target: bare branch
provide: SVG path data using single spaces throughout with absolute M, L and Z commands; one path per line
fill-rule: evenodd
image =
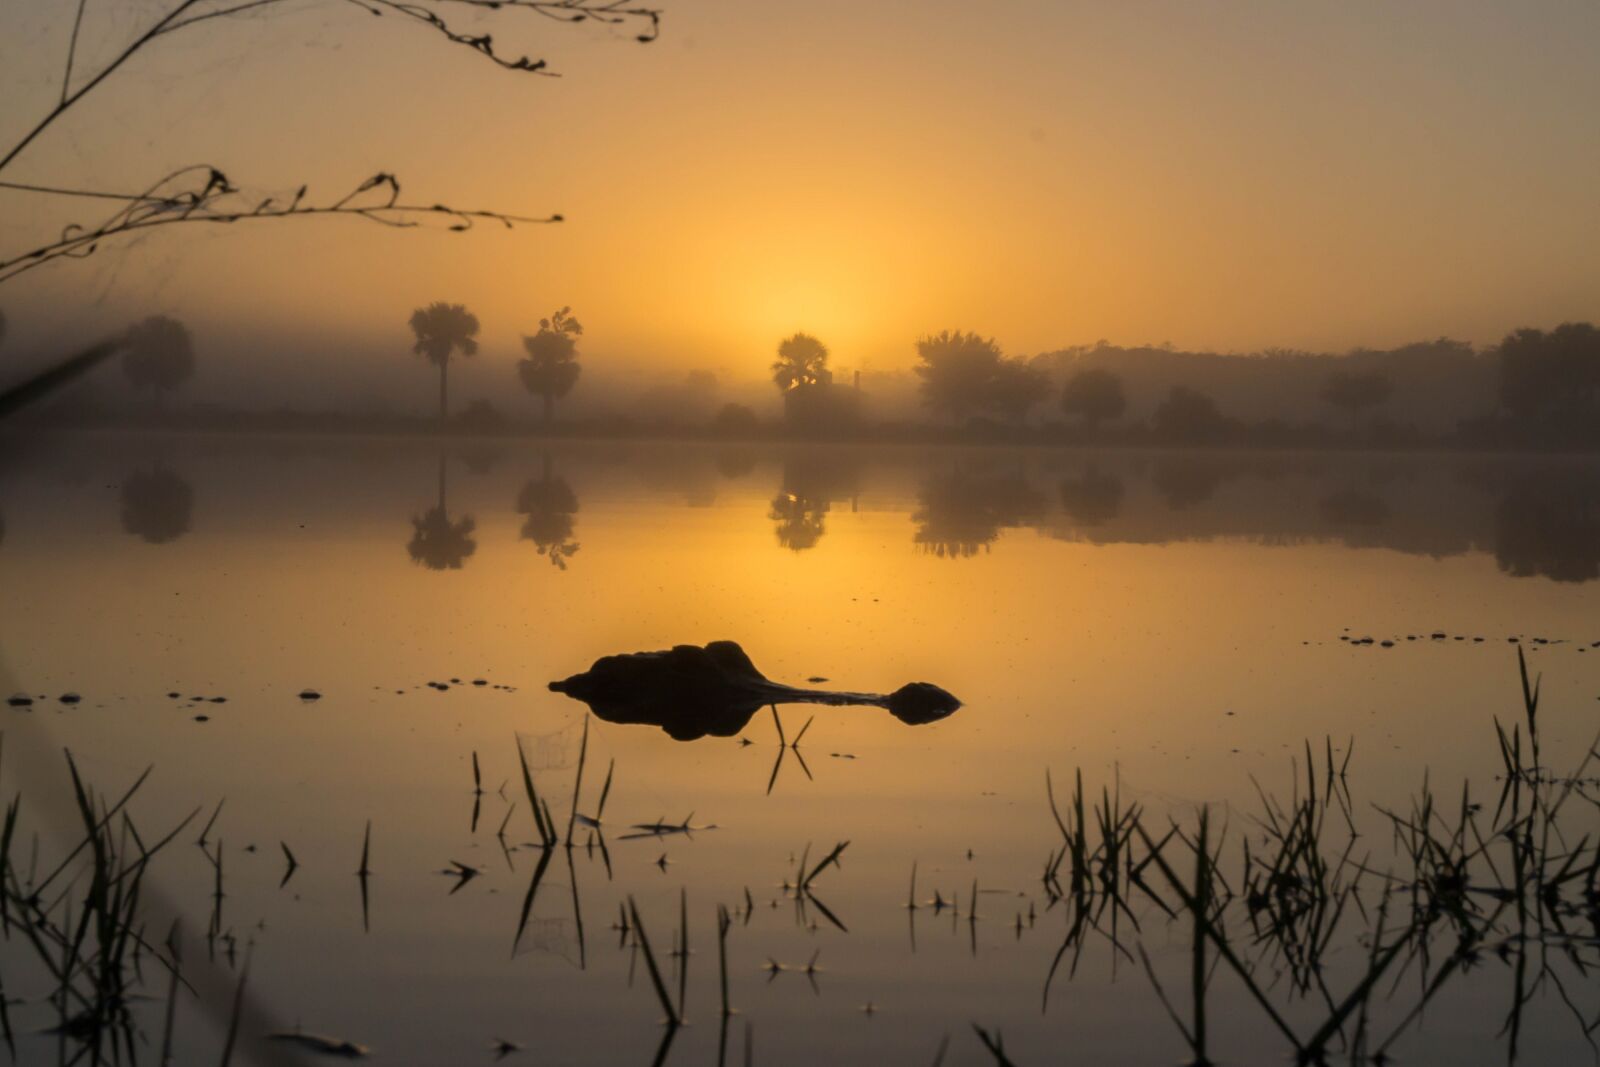
M 60 103 L 64 104 L 68 95 L 77 44 L 87 0 L 79 0 L 78 6 L 74 20 L 63 76 Z
M 123 206 L 92 229 L 75 223 L 66 227 L 56 240 L 14 257 L 0 259 L 0 283 L 55 260 L 92 256 L 106 241 L 136 235 L 151 229 L 185 223 L 228 224 L 252 220 L 339 216 L 356 218 L 395 228 L 417 228 L 429 222 L 440 222 L 449 232 L 467 232 L 479 221 L 494 221 L 510 229 L 518 225 L 552 224 L 563 221 L 562 216 L 528 217 L 481 209 L 462 209 L 440 204 L 403 203 L 399 200 L 400 184 L 393 174 L 377 173 L 337 200 L 324 203 L 305 203 L 306 189 L 303 185 L 287 203 L 266 197 L 251 201 L 215 167 L 200 165 L 176 171 L 141 194 L 129 195 L 78 190 L 41 189 L 37 191 L 120 200 Z M 172 185 L 187 176 L 195 184 L 172 190 Z M 377 199 L 367 195 L 377 191 Z
M 232 6 L 220 8 L 194 15 L 188 18 L 169 23 L 161 29 L 157 35 L 174 32 L 207 20 L 227 17 L 250 10 L 274 5 L 283 2 L 283 0 L 245 0 Z
M 123 207 L 97 226 L 68 225 L 58 239 L 19 256 L 0 258 L 0 282 L 58 258 L 83 258 L 98 249 L 103 240 L 178 222 L 232 222 L 250 219 L 337 214 L 358 216 L 384 225 L 410 227 L 432 218 L 448 218 L 450 230 L 469 230 L 478 219 L 490 219 L 508 224 L 561 222 L 559 214 L 539 219 L 483 210 L 461 210 L 444 205 L 400 204 L 400 185 L 391 173 L 379 173 L 338 201 L 321 205 L 306 205 L 304 185 L 287 206 L 267 197 L 245 208 L 224 199 L 239 193 L 215 167 L 178 170 L 137 195 L 75 188 L 57 184 L 0 181 L 0 189 L 56 196 L 121 201 Z M 566 23 L 593 21 L 608 25 L 643 24 L 635 40 L 653 41 L 659 33 L 660 12 L 631 0 L 345 0 L 374 15 L 396 14 L 430 27 L 451 42 L 468 47 L 504 69 L 550 75 L 545 61 L 523 56 L 512 58 L 498 50 L 491 35 L 465 33 L 452 26 L 429 5 L 448 4 L 485 11 L 510 10 L 528 12 Z M 220 6 L 207 7 L 207 0 L 181 0 L 134 39 L 107 64 L 74 91 L 71 82 L 85 2 L 79 0 L 59 100 L 21 139 L 0 156 L 0 172 L 13 162 L 34 140 L 154 39 L 203 23 L 279 6 L 283 0 L 217 0 Z M 377 189 L 388 196 L 382 203 L 364 203 L 361 198 Z M 204 176 L 201 185 L 171 188 L 190 175 Z

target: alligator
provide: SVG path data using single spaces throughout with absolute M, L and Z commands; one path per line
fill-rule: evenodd
M 737 735 L 761 708 L 782 703 L 805 703 L 835 706 L 872 706 L 884 708 L 902 722 L 918 726 L 944 719 L 961 707 L 961 702 L 946 690 L 926 682 L 912 682 L 886 695 L 791 687 L 765 678 L 737 642 L 713 641 L 704 646 L 679 645 L 667 650 L 609 655 L 596 660 L 589 670 L 549 684 L 550 689 L 586 703 L 600 719 L 610 722 L 659 726 L 676 740 L 693 740 L 708 736 L 729 737 Z

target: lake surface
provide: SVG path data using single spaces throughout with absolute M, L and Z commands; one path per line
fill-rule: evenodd
M 239 1037 L 241 1060 L 266 1054 L 261 1028 L 335 1033 L 396 1064 L 490 1061 L 496 1038 L 526 1045 L 508 1063 L 675 1063 L 754 1062 L 933 1063 L 948 1036 L 943 1063 L 993 1063 L 971 1026 L 999 1032 L 1014 1063 L 1177 1063 L 1190 1055 L 1136 951 L 1092 935 L 1047 984 L 1070 914 L 1040 876 L 1063 843 L 1045 794 L 1048 769 L 1061 800 L 1080 769 L 1091 802 L 1113 789 L 1159 830 L 1208 806 L 1214 831 L 1259 835 L 1260 789 L 1286 800 L 1302 788 L 1306 750 L 1345 766 L 1366 866 L 1393 867 L 1394 839 L 1375 805 L 1399 811 L 1427 780 L 1454 811 L 1469 779 L 1474 800 L 1493 807 L 1502 767 L 1494 726 L 1522 721 L 1516 649 L 1544 679 L 1539 724 L 1546 765 L 1576 767 L 1600 720 L 1600 465 L 1571 459 L 699 445 L 85 436 L 9 440 L 0 474 L 0 650 L 7 689 L 37 697 L 31 709 L 4 709 L 4 791 L 23 788 L 26 831 L 13 850 L 57 857 L 72 840 L 64 745 L 97 790 L 113 799 L 153 764 L 131 807 L 147 839 L 201 808 L 151 875 L 185 922 L 189 955 L 232 975 L 249 954 L 251 1016 Z M 554 849 L 524 923 L 521 914 L 541 856 L 518 761 L 519 744 L 564 836 L 588 709 L 545 688 L 608 654 L 735 639 L 772 680 L 870 692 L 933 681 L 965 701 L 947 720 L 910 727 L 877 708 L 780 707 L 787 752 L 766 709 L 733 736 L 676 741 L 660 728 L 590 719 L 580 812 L 593 816 L 610 767 L 601 834 L 579 822 L 574 850 Z M 1390 1050 L 1406 1062 L 1505 1063 L 1513 1007 L 1524 1062 L 1593 1062 L 1584 1029 L 1600 1012 L 1593 975 L 1599 922 L 1550 951 L 1567 971 L 1520 998 L 1509 956 L 1494 952 L 1440 991 Z M 1220 1062 L 1283 1064 L 1293 1049 L 1227 971 L 1215 976 L 1209 1044 Z M 62 1059 L 48 979 L 13 938 L 0 971 L 24 1062 Z M 1122 917 L 1185 1018 L 1191 930 L 1144 900 Z M 680 913 L 690 932 L 681 1030 L 669 1031 L 635 939 L 618 918 L 631 895 L 676 1001 Z M 214 1061 L 225 1021 L 195 1000 L 179 1001 L 179 1062 Z M 1399 1024 L 1433 972 L 1425 960 L 1386 973 L 1371 1026 Z M 1346 989 L 1370 954 L 1357 929 L 1329 954 L 1330 985 Z M 1286 1022 L 1309 1033 L 1328 1015 L 1326 997 L 1279 990 Z M 728 906 L 729 1027 L 721 1024 L 716 907 Z M 1573 842 L 1600 829 L 1586 785 L 1562 815 Z M 223 903 L 198 832 L 225 798 L 206 839 L 225 858 Z M 791 886 L 841 841 L 849 845 L 798 900 Z M 166 983 L 154 976 L 145 1013 L 158 1045 Z M 357 870 L 370 821 L 366 916 Z M 457 889 L 453 862 L 482 870 Z

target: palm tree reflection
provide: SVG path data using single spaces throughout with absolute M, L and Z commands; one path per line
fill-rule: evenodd
M 798 552 L 815 547 L 825 531 L 825 516 L 830 507 L 828 501 L 810 498 L 793 491 L 784 490 L 774 497 L 767 517 L 775 523 L 775 532 L 780 546 Z
M 471 535 L 475 532 L 475 521 L 469 514 L 452 519 L 447 508 L 447 485 L 445 459 L 441 453 L 438 463 L 438 504 L 412 519 L 413 534 L 407 546 L 411 560 L 431 570 L 460 570 L 466 559 L 475 552 L 476 542 Z
M 818 544 L 826 530 L 826 516 L 835 500 L 852 499 L 852 511 L 859 481 L 859 459 L 849 454 L 824 449 L 798 451 L 787 457 L 784 464 L 781 488 L 772 501 L 767 518 L 775 524 L 775 533 L 780 546 L 795 552 L 809 550 Z

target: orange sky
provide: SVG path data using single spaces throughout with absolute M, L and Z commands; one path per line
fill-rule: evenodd
M 313 2 L 161 40 L 7 172 L 9 179 L 134 186 L 168 166 L 211 159 L 248 187 L 334 192 L 379 169 L 395 170 L 417 198 L 568 217 L 561 227 L 467 234 L 398 234 L 339 220 L 167 234 L 91 263 L 63 263 L 0 289 L 17 335 L 39 321 L 122 315 L 128 307 L 168 310 L 220 335 L 263 327 L 363 349 L 401 345 L 408 310 L 431 299 L 466 301 L 483 319 L 486 350 L 511 352 L 543 313 L 570 303 L 588 327 L 586 357 L 760 374 L 781 334 L 802 328 L 824 337 L 843 366 L 906 367 L 916 334 L 953 326 L 994 334 L 1008 351 L 1028 353 L 1098 339 L 1232 349 L 1274 345 L 1334 349 L 1448 334 L 1489 343 L 1514 326 L 1598 316 L 1600 65 L 1591 62 L 1600 9 L 1589 3 L 1089 3 L 1031 0 L 977 4 L 669 0 L 658 43 L 501 12 L 490 25 L 553 63 L 559 80 L 503 72 L 421 28 Z M 0 39 L 18 43 L 0 135 L 51 100 L 69 23 L 56 4 L 27 0 L 0 13 Z M 85 59 L 93 62 L 158 6 L 90 4 Z M 0 238 L 11 249 L 44 232 L 36 200 L 0 195 Z

